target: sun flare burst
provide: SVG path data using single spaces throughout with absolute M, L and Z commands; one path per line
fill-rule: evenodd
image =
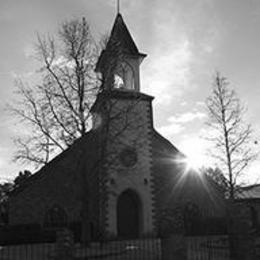
M 192 169 L 196 171 L 197 171 L 205 165 L 203 156 L 202 156 L 198 154 L 191 154 L 193 155 L 188 155 L 185 160 L 186 165 L 187 163 L 187 167 L 188 169 Z
M 184 160 L 186 164 L 188 169 L 193 169 L 197 171 L 203 167 L 207 167 L 210 164 L 208 156 L 206 154 L 207 146 L 206 148 L 206 143 L 201 140 L 197 138 L 193 138 L 191 139 L 185 140 L 181 145 L 181 149 L 184 153 L 186 157 Z

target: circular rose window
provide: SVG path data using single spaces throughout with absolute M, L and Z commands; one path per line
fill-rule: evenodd
M 137 161 L 137 153 L 135 149 L 136 148 L 128 147 L 124 149 L 123 149 L 121 153 L 120 154 L 120 160 L 123 165 L 127 167 L 131 167 L 135 165 Z

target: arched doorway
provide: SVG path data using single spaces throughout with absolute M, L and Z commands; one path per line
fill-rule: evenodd
M 138 196 L 135 192 L 130 190 L 125 190 L 119 197 L 117 203 L 117 231 L 118 237 L 123 238 L 136 238 L 139 236 L 140 232 L 140 201 Z

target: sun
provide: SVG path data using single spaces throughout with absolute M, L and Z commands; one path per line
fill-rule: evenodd
M 199 171 L 199 169 L 201 169 L 204 165 L 205 167 L 205 159 L 202 155 L 198 154 L 188 154 L 190 155 L 185 155 L 187 156 L 185 160 L 186 165 L 187 163 L 187 168 L 189 169 L 193 169 L 197 171 Z
M 191 169 L 198 170 L 203 167 L 207 167 L 209 164 L 209 159 L 207 155 L 206 154 L 207 146 L 206 148 L 206 143 L 202 140 L 198 138 L 191 138 L 183 141 L 180 146 L 181 147 L 181 151 L 185 154 L 186 158 L 185 159 L 185 163 L 187 164 L 187 168 Z

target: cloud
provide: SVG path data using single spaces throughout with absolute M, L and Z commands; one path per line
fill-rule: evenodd
M 27 81 L 31 80 L 31 81 L 33 80 L 33 76 L 35 76 L 35 71 L 29 71 L 21 73 L 17 73 L 13 71 L 12 71 L 9 73 L 11 77 L 12 77 L 14 81 L 16 80 L 20 81 L 18 80 L 23 80 Z
M 175 135 L 180 133 L 185 129 L 182 125 L 173 123 L 168 125 L 167 125 L 159 128 L 158 130 L 162 135 L 169 136 Z
M 144 71 L 146 84 L 148 89 L 151 94 L 157 97 L 156 101 L 161 104 L 169 104 L 173 97 L 180 96 L 182 95 L 189 83 L 190 64 L 192 59 L 192 54 L 189 41 L 187 39 L 183 39 L 175 48 L 164 53 L 159 50 L 151 57 L 151 61 Z
M 188 123 L 196 119 L 201 120 L 207 117 L 208 116 L 204 113 L 197 111 L 195 112 L 188 112 L 181 114 L 177 116 L 173 116 L 168 119 L 169 122 L 182 124 L 184 123 Z
M 36 53 L 35 50 L 34 46 L 30 44 L 30 45 L 25 46 L 23 50 L 23 52 L 26 58 L 30 58 L 34 57 Z
M 201 101 L 197 101 L 196 104 L 197 106 L 202 107 L 204 108 L 205 106 L 205 102 Z
M 174 136 L 173 135 L 179 134 L 185 130 L 186 128 L 186 126 L 185 125 L 194 121 L 195 120 L 200 120 L 200 121 L 207 117 L 206 114 L 198 111 L 193 111 L 195 112 L 187 112 L 180 114 L 176 116 L 172 116 L 167 119 L 167 121 L 170 123 L 166 125 L 159 128 L 158 130 L 164 135 L 170 138 Z
M 180 104 L 180 106 L 184 107 L 188 105 L 188 102 L 186 101 L 182 101 Z
M 143 41 L 147 41 L 149 49 L 147 50 L 149 62 L 143 64 L 143 78 L 142 82 L 146 82 L 145 91 L 157 97 L 154 104 L 166 107 L 170 105 L 175 100 L 199 88 L 203 89 L 205 86 L 204 78 L 208 77 L 209 70 L 211 70 L 209 62 L 213 63 L 216 53 L 216 49 L 219 43 L 220 34 L 219 30 L 220 24 L 215 14 L 211 15 L 214 8 L 214 1 L 210 0 L 200 0 L 190 6 L 190 1 L 166 1 L 163 7 L 157 2 L 151 1 L 152 8 L 148 10 L 153 18 L 150 22 L 152 28 L 143 32 Z

